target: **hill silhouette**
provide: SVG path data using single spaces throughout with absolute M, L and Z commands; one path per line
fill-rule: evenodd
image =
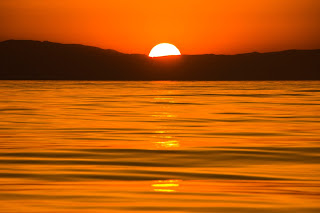
M 139 54 L 126 54 L 118 52 L 114 50 L 107 50 L 88 46 L 73 44 L 62 44 L 45 41 L 46 42 L 25 40 L 9 40 L 0 42 L 0 79 L 3 80 L 320 80 L 320 50 L 290 50 L 278 52 L 264 53 L 252 53 L 233 55 L 216 55 L 212 54 L 202 55 L 187 55 L 156 58 L 149 58 L 148 56 Z

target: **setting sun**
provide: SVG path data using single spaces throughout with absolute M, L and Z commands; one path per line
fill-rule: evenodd
M 181 55 L 181 54 L 178 48 L 171 44 L 167 43 L 161 43 L 152 48 L 151 53 L 150 51 L 149 57 L 157 57 L 168 56 L 177 55 Z

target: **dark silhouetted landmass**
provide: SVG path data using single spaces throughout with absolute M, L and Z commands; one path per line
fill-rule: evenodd
M 234 55 L 216 55 L 212 54 L 204 55 L 189 55 L 155 58 L 150 58 L 146 55 L 132 54 L 125 54 L 112 50 L 106 50 L 94 47 L 72 44 L 63 44 L 47 42 L 20 40 L 10 40 L 8 41 L 0 42 L 0 79 L 5 80 L 320 80 L 320 50 L 291 50 L 278 52 L 264 53 L 253 53 Z

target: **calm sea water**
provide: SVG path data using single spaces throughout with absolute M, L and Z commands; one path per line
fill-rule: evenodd
M 215 212 L 221 213 L 286 212 L 320 212 L 320 82 L 315 81 L 295 82 L 96 82 L 74 81 L 0 81 L 0 212 L 22 212 L 26 213 L 49 212 L 69 212 L 73 213 L 94 212 Z

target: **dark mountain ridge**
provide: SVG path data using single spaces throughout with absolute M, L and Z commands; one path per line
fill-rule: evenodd
M 112 50 L 75 44 L 62 44 L 45 41 L 16 40 L 0 41 L 0 79 L 3 80 L 320 80 L 320 50 L 290 50 L 278 52 L 262 53 L 250 53 L 234 55 L 216 55 L 212 54 L 200 55 L 187 55 L 156 58 L 150 58 L 146 55 L 134 54 L 125 54 Z

